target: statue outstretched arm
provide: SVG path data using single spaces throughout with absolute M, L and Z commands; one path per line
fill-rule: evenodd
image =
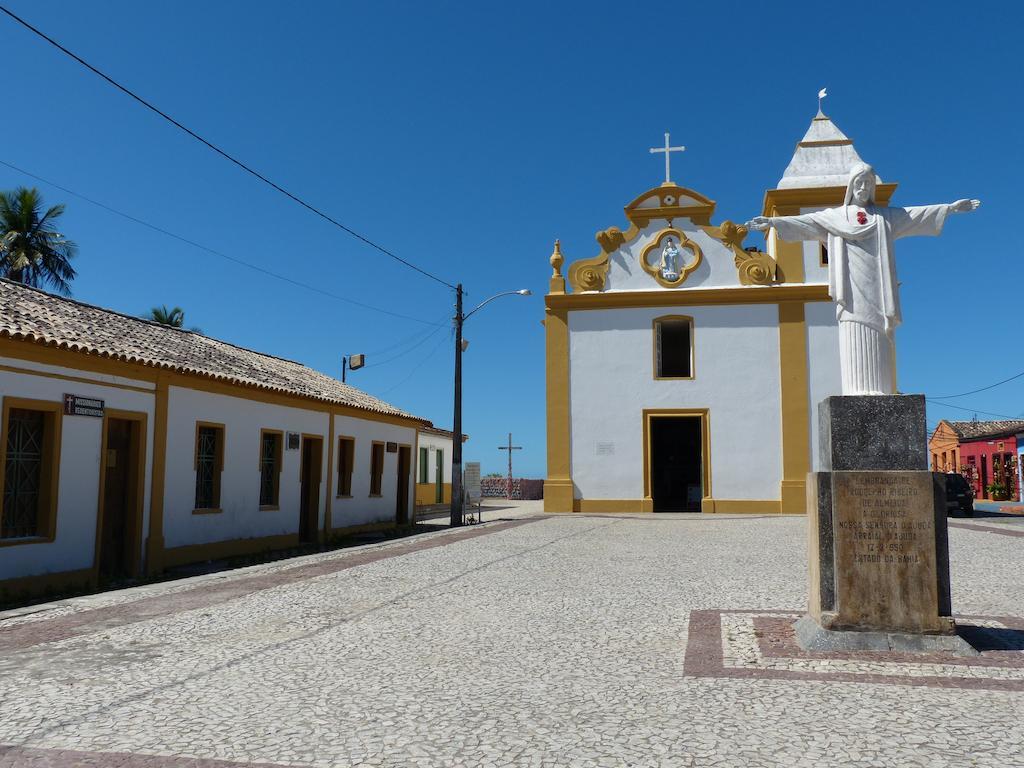
M 949 204 L 949 211 L 953 213 L 971 212 L 977 209 L 980 205 L 981 201 L 977 199 L 961 199 Z
M 888 209 L 893 235 L 897 238 L 912 236 L 935 236 L 941 234 L 947 214 L 974 211 L 980 204 L 980 200 L 962 199 L 953 203 L 918 206 L 912 206 L 904 208 L 897 207 Z
M 772 227 L 776 229 L 777 236 L 784 241 L 794 241 L 811 240 L 826 241 L 828 237 L 828 232 L 818 221 L 814 214 L 802 214 L 804 215 L 770 217 L 762 216 L 755 217 L 746 223 L 746 227 L 751 230 L 765 231 Z

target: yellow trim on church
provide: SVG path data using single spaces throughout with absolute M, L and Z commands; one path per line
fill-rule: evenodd
M 830 301 L 827 284 L 797 284 L 795 285 L 757 286 L 726 288 L 696 288 L 683 291 L 667 291 L 663 290 L 570 294 L 550 294 L 545 297 L 545 303 L 548 310 L 574 311 L 600 309 L 717 305 L 773 304 L 784 302 L 807 302 Z
M 642 452 L 644 501 L 649 503 L 650 509 L 645 511 L 653 511 L 653 501 L 651 483 L 651 418 L 656 417 L 700 418 L 701 431 L 701 455 L 702 511 L 704 511 L 704 501 L 712 498 L 711 448 L 710 443 L 710 410 L 705 408 L 675 409 L 656 408 L 642 410 L 642 416 L 643 454 Z
M 619 308 L 762 304 L 778 304 L 779 320 L 782 440 L 781 451 L 783 468 L 779 500 L 737 500 L 715 499 L 711 494 L 709 413 L 706 408 L 704 462 L 707 481 L 701 512 L 714 513 L 804 514 L 806 510 L 806 475 L 811 466 L 810 443 L 811 409 L 808 394 L 809 371 L 805 303 L 831 301 L 826 284 L 803 284 L 679 290 L 632 291 L 576 294 L 549 294 L 545 299 L 548 462 L 548 474 L 544 488 L 544 508 L 546 512 L 654 512 L 648 485 L 647 415 L 656 411 L 644 410 L 644 468 L 645 498 L 637 500 L 576 499 L 571 473 L 571 410 L 569 386 L 570 373 L 568 315 L 570 311 Z
M 560 511 L 569 511 L 573 509 L 574 488 L 571 476 L 569 365 L 568 314 L 564 309 L 560 310 L 548 306 L 545 319 L 546 345 L 546 377 L 547 477 L 544 484 L 544 508 L 545 512 Z
M 806 477 L 810 469 L 810 418 L 808 341 L 804 302 L 785 302 L 779 304 L 779 340 L 782 449 L 782 477 L 780 491 L 780 511 L 786 513 L 804 513 L 806 509 Z

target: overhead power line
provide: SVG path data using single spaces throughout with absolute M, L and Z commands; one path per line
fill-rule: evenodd
M 374 368 L 386 365 L 400 359 L 413 352 L 420 347 L 440 331 L 445 328 L 447 324 L 442 323 L 435 328 L 429 329 L 413 344 L 409 348 L 389 356 L 381 360 L 368 363 L 363 367 L 367 368 Z
M 400 380 L 380 394 L 382 397 L 387 395 L 407 382 L 412 378 L 427 361 L 431 359 L 444 342 L 448 340 L 448 337 L 442 335 L 434 346 L 430 350 L 409 372 L 406 377 Z
M 130 221 L 198 249 L 260 273 L 296 286 L 360 308 L 431 326 L 443 326 L 444 322 L 432 322 L 361 302 L 338 295 L 313 285 L 302 282 L 219 251 L 128 214 L 72 190 L 0 159 L 0 164 L 15 171 Z
M 926 402 L 939 406 L 956 409 L 972 413 L 998 417 L 998 418 L 1012 420 L 1021 420 L 1021 416 L 1013 416 L 983 411 L 978 409 L 959 406 L 935 401 L 929 398 L 926 398 Z
M 943 399 L 951 399 L 969 395 L 985 391 L 997 387 L 1014 380 L 1024 377 L 1024 372 L 1020 372 L 1020 373 L 1003 380 L 990 385 L 966 392 L 953 395 L 943 396 L 935 396 L 932 398 L 938 400 Z
M 405 347 L 422 338 L 423 335 L 432 333 L 431 329 L 419 329 L 412 334 L 396 342 L 385 347 L 370 350 L 365 352 L 366 356 L 373 359 L 382 354 Z M 444 321 L 449 317 L 447 313 L 436 320 L 432 325 L 441 326 L 446 324 Z
M 171 116 L 83 59 L 5 7 L 0 4 L 0 11 L 80 64 L 119 90 L 235 165 L 311 212 L 373 248 L 409 268 L 453 290 L 455 286 L 439 277 L 419 267 L 359 233 L 294 194 L 187 127 Z

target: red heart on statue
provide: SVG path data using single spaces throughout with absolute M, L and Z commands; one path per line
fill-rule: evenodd
M 865 211 L 859 211 L 857 214 L 857 219 L 858 223 L 863 225 L 867 223 L 867 217 Z

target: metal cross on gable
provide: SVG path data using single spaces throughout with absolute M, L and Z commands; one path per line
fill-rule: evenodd
M 665 184 L 668 185 L 672 183 L 670 177 L 670 152 L 681 152 L 685 151 L 685 146 L 670 147 L 670 132 L 665 132 L 665 144 L 663 148 L 650 148 L 650 153 L 664 153 L 665 157 Z

